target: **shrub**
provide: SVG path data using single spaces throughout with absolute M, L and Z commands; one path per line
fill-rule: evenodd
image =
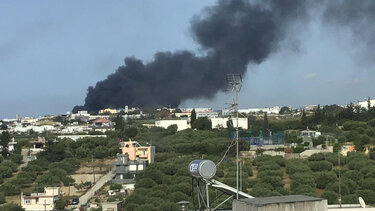
M 144 204 L 139 206 L 134 210 L 137 211 L 159 211 L 158 208 L 152 205 L 148 204 Z
M 295 188 L 294 187 L 293 194 L 301 195 L 316 196 L 315 190 L 316 189 L 308 185 L 300 185 Z
M 357 195 L 362 197 L 366 203 L 373 204 L 375 203 L 375 192 L 371 190 L 359 190 Z
M 9 167 L 4 165 L 0 165 L 0 177 L 3 178 L 7 178 L 12 176 L 12 169 Z
M 324 161 L 313 161 L 309 162 L 309 166 L 312 171 L 322 171 L 326 170 L 327 171 L 331 171 L 332 169 L 332 163 L 331 163 L 327 161 L 323 160 Z
M 9 204 L 6 204 L 0 207 L 0 210 L 3 211 L 22 211 L 26 210 L 24 209 L 20 206 L 16 204 L 14 204 L 13 202 Z
M 217 169 L 216 174 L 217 177 L 224 177 L 224 171 L 221 169 Z
M 61 210 L 63 210 L 68 202 L 67 200 L 57 200 L 56 203 L 56 209 Z
M 186 195 L 180 191 L 176 191 L 178 192 L 173 192 L 168 195 L 169 202 L 170 201 L 171 201 L 175 203 L 180 202 L 178 201 L 188 200 L 189 198 L 190 197 Z
M 0 204 L 4 204 L 6 202 L 4 193 L 1 193 L 0 191 Z
M 337 179 L 337 177 L 335 173 L 331 171 L 329 172 L 325 171 L 323 172 L 319 172 L 314 175 L 315 179 L 316 185 L 318 188 L 322 189 L 326 188 L 328 184 L 335 182 Z
M 326 192 L 325 190 L 321 196 L 323 198 L 327 199 L 328 203 L 329 204 L 333 204 L 337 203 L 338 198 L 338 194 L 335 192 L 330 190 L 326 190 Z
M 144 178 L 142 179 L 136 183 L 136 188 L 151 188 L 156 185 L 157 185 L 157 183 L 151 179 L 149 178 Z
M 112 183 L 110 186 L 110 190 L 118 190 L 122 189 L 122 185 L 120 184 Z
M 179 209 L 179 206 L 178 208 L 177 204 L 167 201 L 166 202 L 162 202 L 159 206 L 158 209 L 161 211 L 175 211 Z

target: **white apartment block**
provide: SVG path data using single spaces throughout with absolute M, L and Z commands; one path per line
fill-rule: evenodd
M 187 120 L 159 120 L 154 122 L 156 127 L 161 127 L 166 129 L 170 126 L 173 125 L 177 125 L 177 130 L 179 131 L 184 130 L 188 128 L 190 128 Z
M 366 101 L 361 101 L 356 104 L 362 108 L 368 109 L 368 100 L 364 100 Z M 370 104 L 371 107 L 375 106 L 375 99 L 371 99 L 373 100 L 370 99 Z
M 210 118 L 212 124 L 212 128 L 227 128 L 227 122 L 232 119 L 233 127 L 237 127 L 237 118 L 219 117 L 217 118 Z M 246 118 L 238 118 L 238 127 L 244 129 L 248 129 L 248 119 Z

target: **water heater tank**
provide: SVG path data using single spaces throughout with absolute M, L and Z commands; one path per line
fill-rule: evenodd
M 193 160 L 189 165 L 189 169 L 188 169 L 191 175 L 191 176 L 199 178 L 207 179 L 208 180 L 215 176 L 216 171 L 216 167 L 215 163 L 210 160 Z

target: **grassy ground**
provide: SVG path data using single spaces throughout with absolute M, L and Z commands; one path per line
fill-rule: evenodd
M 283 176 L 282 180 L 284 184 L 284 188 L 289 189 L 290 189 L 291 180 L 289 176 L 286 172 L 286 169 L 285 168 L 281 168 L 282 172 L 283 172 Z

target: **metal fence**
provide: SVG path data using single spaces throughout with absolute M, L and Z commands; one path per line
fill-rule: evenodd
M 256 146 L 271 145 L 284 144 L 285 142 L 285 135 L 282 133 L 277 133 L 269 137 L 239 137 L 239 140 L 241 140 L 245 141 L 249 143 L 249 145 L 258 145 Z M 232 139 L 236 138 L 235 137 L 235 135 L 233 134 L 229 137 Z

